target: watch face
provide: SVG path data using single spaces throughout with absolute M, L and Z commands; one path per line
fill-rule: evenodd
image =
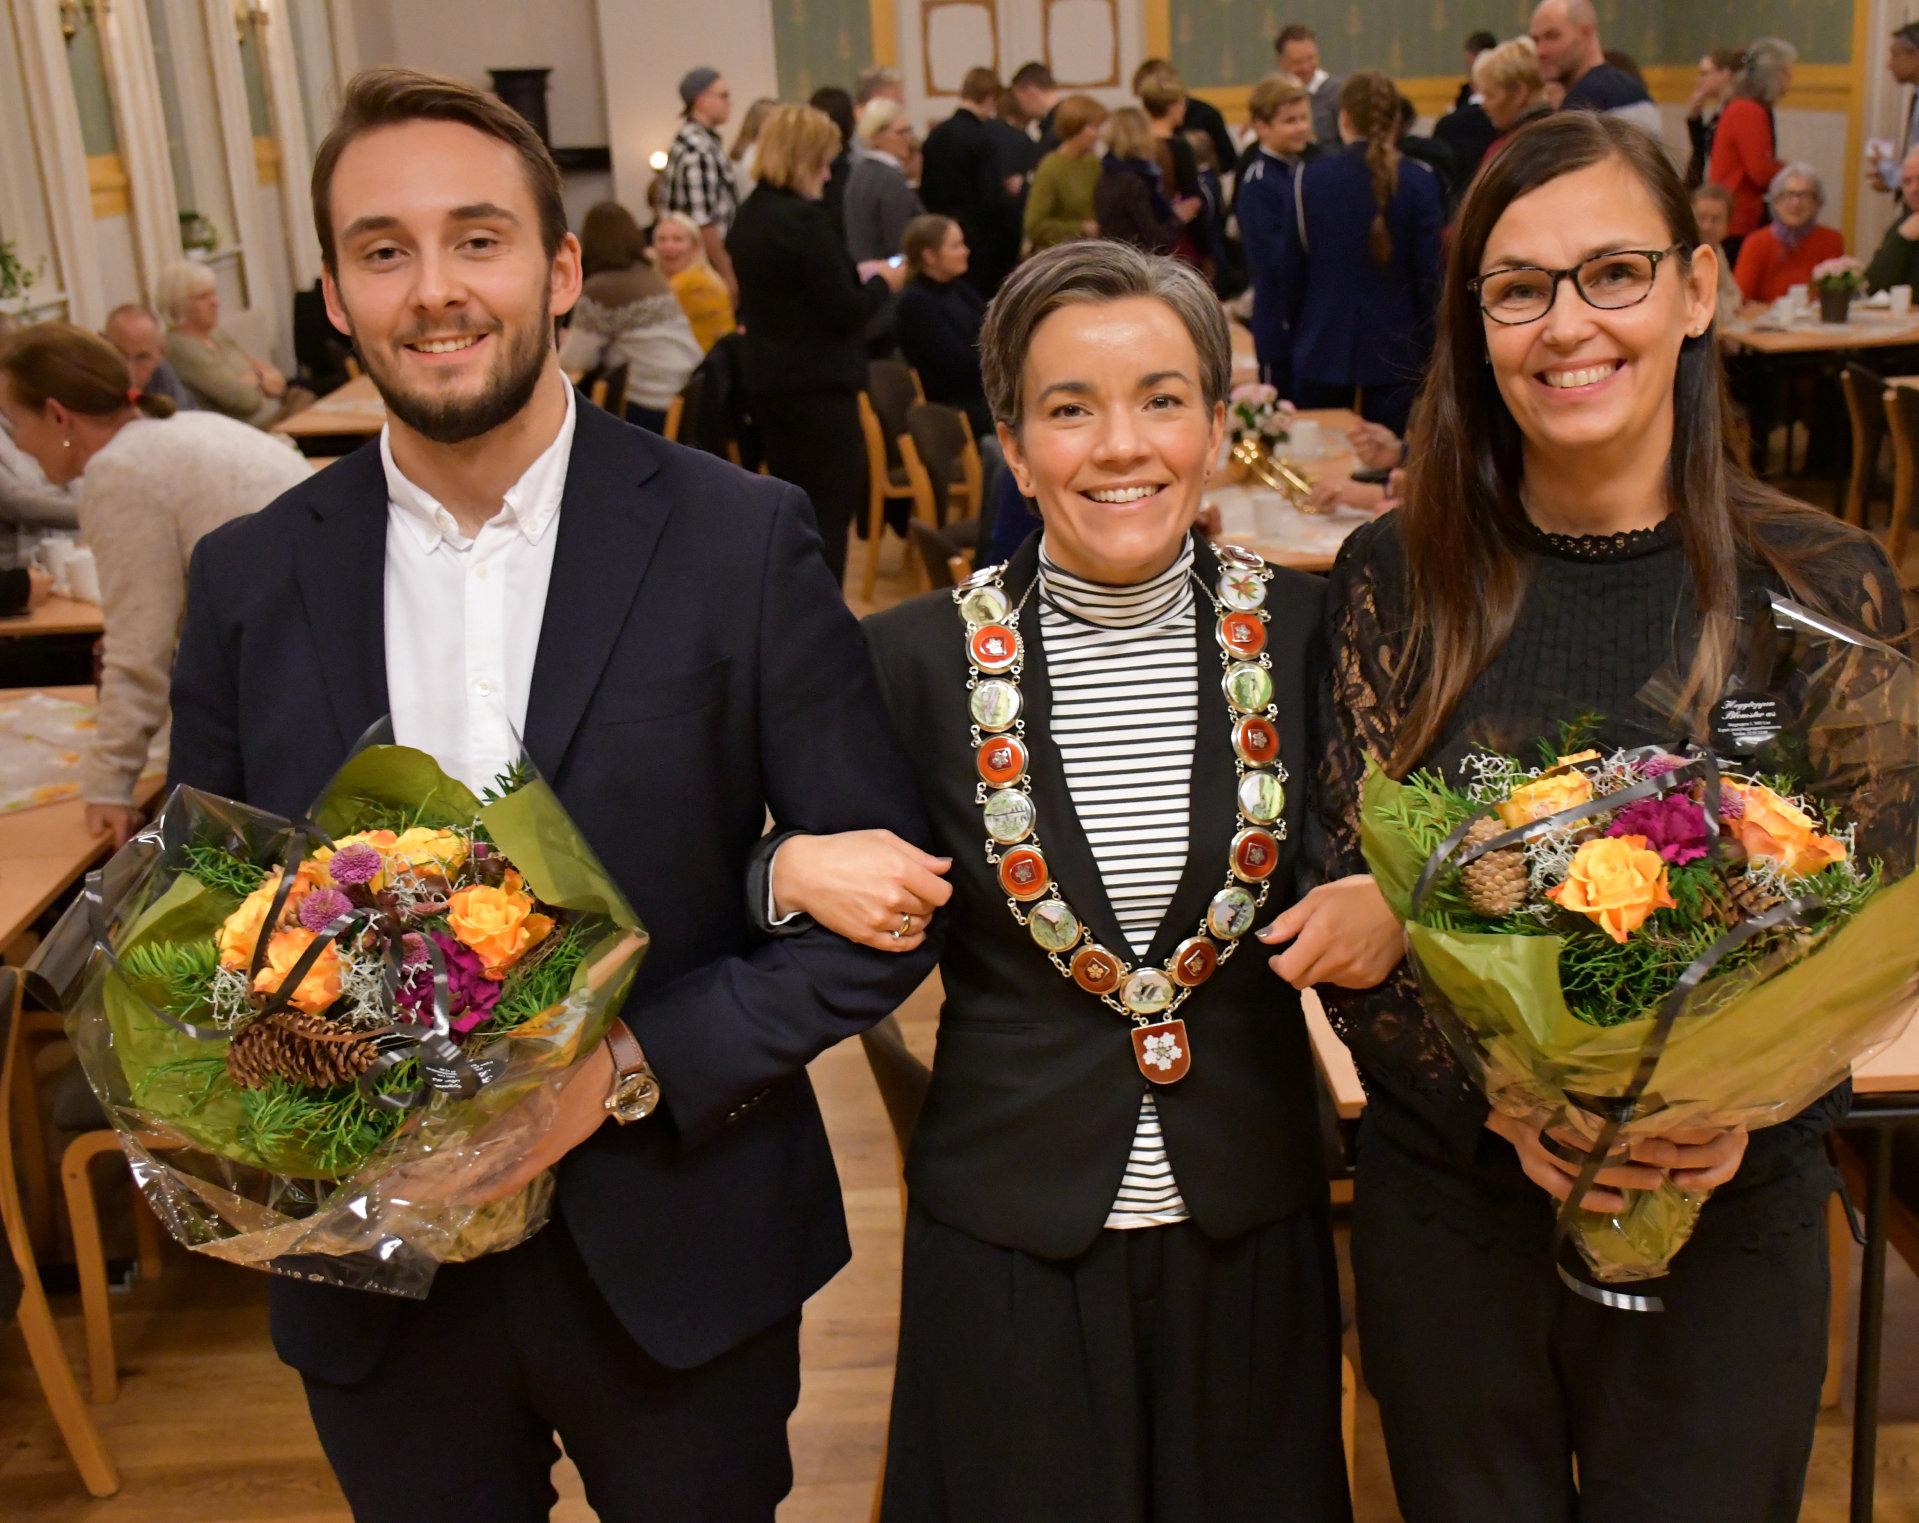
M 619 1079 L 606 1104 L 607 1111 L 621 1124 L 628 1124 L 645 1118 L 656 1108 L 660 1098 L 660 1088 L 654 1075 L 647 1069 Z

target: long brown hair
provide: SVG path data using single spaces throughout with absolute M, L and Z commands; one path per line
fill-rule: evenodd
M 625 270 L 645 262 L 647 245 L 645 234 L 629 211 L 619 202 L 607 201 L 596 204 L 588 210 L 582 222 L 580 234 L 582 274 L 588 278 L 601 272 Z
M 1391 261 L 1394 246 L 1387 219 L 1387 210 L 1398 188 L 1400 95 L 1392 80 L 1379 71 L 1361 70 L 1349 77 L 1339 93 L 1339 107 L 1366 141 L 1366 155 L 1376 210 L 1369 234 L 1369 249 L 1375 264 L 1384 269 Z
M 1405 712 L 1387 766 L 1398 776 L 1410 770 L 1439 740 L 1466 692 L 1508 639 L 1522 601 L 1528 521 L 1522 503 L 1523 439 L 1487 361 L 1484 318 L 1468 282 L 1476 276 L 1494 225 L 1517 199 L 1566 174 L 1614 159 L 1636 175 L 1658 205 L 1672 239 L 1686 250 L 1676 261 L 1683 276 L 1699 239 L 1686 189 L 1660 146 L 1641 130 L 1600 113 L 1561 112 L 1516 133 L 1473 181 L 1455 224 L 1440 305 L 1436 349 L 1412 420 L 1408 478 L 1397 524 L 1407 557 L 1410 628 L 1395 699 Z M 1702 632 L 1675 719 L 1695 723 L 1728 676 L 1741 566 L 1768 566 L 1800 601 L 1827 608 L 1830 601 L 1813 589 L 1821 556 L 1851 537 L 1838 523 L 1759 483 L 1736 454 L 1734 419 L 1712 327 L 1682 342 L 1677 363 L 1667 490 L 1693 583 Z
M 133 405 L 150 418 L 172 417 L 176 407 L 170 398 L 133 391 L 129 367 L 120 352 L 102 336 L 67 322 L 41 322 L 19 330 L 0 342 L 0 370 L 14 399 L 24 408 L 38 412 L 54 399 L 72 412 L 87 417 L 112 417 Z

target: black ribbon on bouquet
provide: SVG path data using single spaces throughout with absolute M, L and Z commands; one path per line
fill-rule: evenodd
M 1688 966 L 1662 1001 L 1652 1029 L 1639 1050 L 1630 1081 L 1617 1097 L 1567 1092 L 1567 1101 L 1602 1120 L 1598 1136 L 1583 1150 L 1541 1134 L 1541 1143 L 1562 1160 L 1580 1164 L 1580 1172 L 1555 1221 L 1552 1252 L 1559 1278 L 1571 1291 L 1601 1306 L 1639 1312 L 1663 1312 L 1662 1298 L 1615 1290 L 1592 1282 L 1568 1268 L 1568 1244 L 1580 1206 L 1602 1168 L 1620 1161 L 1612 1151 L 1625 1124 L 1664 1107 L 1656 1100 L 1641 1108 L 1673 1029 L 1698 990 L 1727 956 L 1759 935 L 1805 922 L 1825 906 L 1817 897 L 1790 898 L 1728 930 Z M 1666 796 L 1698 780 L 1705 784 L 1704 812 L 1709 836 L 1719 842 L 1720 768 L 1711 752 L 1699 752 L 1668 772 L 1506 831 L 1462 850 L 1468 832 L 1495 811 L 1491 806 L 1477 811 L 1447 836 L 1421 872 L 1411 895 L 1410 918 L 1416 921 L 1432 889 L 1447 866 L 1461 868 L 1490 853 L 1518 846 L 1640 800 Z M 1654 745 L 1623 753 L 1628 760 L 1647 760 L 1672 753 Z M 1540 775 L 1547 776 L 1579 769 L 1570 762 Z M 1471 1032 L 1455 1015 L 1452 1024 L 1470 1040 Z M 1429 993 L 1443 1006 L 1443 997 L 1421 978 Z

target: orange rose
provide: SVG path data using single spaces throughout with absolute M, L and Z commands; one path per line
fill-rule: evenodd
M 379 848 L 395 869 L 404 868 L 420 878 L 449 881 L 468 858 L 468 842 L 451 830 L 414 827 L 400 833 L 388 847 Z
M 1743 810 L 1728 826 L 1750 858 L 1776 861 L 1785 874 L 1796 877 L 1815 873 L 1846 859 L 1848 851 L 1842 842 L 1818 831 L 1813 817 L 1766 786 L 1724 783 L 1723 791 L 1742 800 Z
M 282 870 L 272 869 L 262 884 L 226 919 L 216 937 L 220 952 L 221 967 L 240 970 L 250 965 L 264 927 L 264 921 L 282 877 Z M 317 886 L 317 869 L 310 862 L 303 863 L 289 892 L 282 913 L 282 922 L 296 911 L 302 899 Z
M 1575 854 L 1566 881 L 1548 891 L 1548 896 L 1565 908 L 1590 918 L 1621 945 L 1657 909 L 1676 907 L 1669 893 L 1666 864 L 1642 835 L 1603 837 L 1586 842 Z
M 524 890 L 522 877 L 516 872 L 509 872 L 502 886 L 475 885 L 456 892 L 449 902 L 448 923 L 454 937 L 481 958 L 487 978 L 502 979 L 513 964 L 551 932 L 554 924 L 549 917 L 533 913 L 534 898 Z
M 1516 788 L 1505 802 L 1497 806 L 1498 817 L 1510 829 L 1516 829 L 1552 814 L 1590 801 L 1593 797 L 1592 781 L 1582 772 L 1575 769 L 1548 774 Z
M 322 1013 L 339 998 L 342 986 L 342 963 L 335 946 L 328 944 L 291 994 L 288 1001 L 292 1007 L 311 1014 Z M 277 932 L 269 941 L 265 964 L 254 980 L 253 993 L 263 996 L 277 993 L 297 962 L 316 939 L 314 933 L 301 929 Z

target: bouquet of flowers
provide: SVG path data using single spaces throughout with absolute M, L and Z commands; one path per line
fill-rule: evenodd
M 1471 751 L 1450 778 L 1425 770 L 1398 782 L 1374 768 L 1363 789 L 1361 833 L 1369 868 L 1403 917 L 1425 1004 L 1495 1108 L 1581 1138 L 1583 1174 L 1560 1221 L 1601 1285 L 1660 1276 L 1686 1242 L 1705 1196 L 1671 1184 L 1631 1195 L 1623 1213 L 1607 1217 L 1577 1206 L 1597 1170 L 1634 1138 L 1698 1128 L 1759 1127 L 1789 1118 L 1846 1077 L 1852 1064 L 1899 1034 L 1919 995 L 1919 833 L 1913 806 L 1919 767 L 1919 697 L 1911 661 L 1780 601 L 1773 611 L 1794 647 L 1770 690 L 1738 690 L 1720 704 L 1706 744 L 1582 749 L 1578 725 L 1544 746 L 1536 764 L 1489 747 Z
M 1228 398 L 1232 431 L 1227 459 L 1228 478 L 1238 483 L 1252 479 L 1297 499 L 1310 492 L 1310 486 L 1277 451 L 1288 441 L 1296 411 L 1291 403 L 1280 399 L 1276 388 L 1262 383 L 1247 383 L 1234 388 Z
M 69 1034 L 149 1202 L 182 1244 L 220 1258 L 366 1289 L 424 1296 L 436 1265 L 514 1246 L 545 1223 L 550 1177 L 507 1199 L 487 1201 L 486 1180 L 509 1169 L 548 1122 L 557 1079 L 595 1044 L 616 1012 L 647 945 L 644 931 L 547 785 L 524 762 L 479 798 L 418 750 L 376 744 L 354 754 L 301 824 L 185 788 L 90 883 L 37 958 L 36 971 L 65 993 Z
M 1820 290 L 1837 289 L 1852 292 L 1863 290 L 1866 283 L 1866 265 L 1855 256 L 1839 256 L 1821 262 L 1811 271 L 1811 283 Z

